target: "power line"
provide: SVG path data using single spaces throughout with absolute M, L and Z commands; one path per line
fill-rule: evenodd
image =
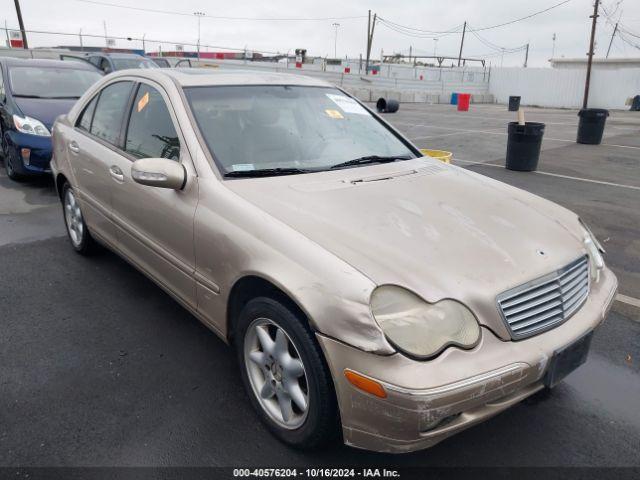
M 392 21 L 382 17 L 378 17 L 378 20 L 397 28 L 410 32 L 416 32 L 414 33 L 419 34 L 436 35 L 434 36 L 456 33 L 460 33 L 460 28 L 464 25 L 460 24 L 450 29 L 443 31 L 434 31 L 422 29 L 417 28 L 403 25 Z
M 435 38 L 440 38 L 455 33 L 459 33 L 459 29 L 462 25 L 459 26 L 449 31 L 436 33 L 429 33 L 416 31 L 400 25 L 388 21 L 381 17 L 378 17 L 378 21 L 387 28 L 391 30 L 406 36 L 417 38 L 424 38 L 428 39 Z
M 487 47 L 497 51 L 508 53 L 514 53 L 522 51 L 526 48 L 526 44 L 516 47 L 509 48 L 498 45 L 493 43 L 479 35 L 476 30 L 471 30 L 471 33 Z
M 526 16 L 515 19 L 514 20 L 490 26 L 475 29 L 475 31 L 482 31 L 497 28 L 516 23 L 521 21 L 526 20 L 554 9 L 572 1 L 573 0 L 565 0 L 561 2 L 551 6 L 547 8 L 533 13 Z
M 568 3 L 573 0 L 565 0 L 546 8 L 516 19 L 499 24 L 468 30 L 466 31 L 483 31 L 501 27 L 523 21 L 557 8 Z M 442 35 L 454 33 L 460 33 L 462 25 L 459 25 L 451 29 L 442 31 L 436 31 L 402 25 L 387 19 L 379 18 L 380 20 L 384 20 L 388 26 L 390 24 L 397 28 L 415 32 L 417 37 L 418 34 L 437 35 Z
M 205 18 L 229 20 L 260 21 L 321 21 L 340 20 L 359 19 L 366 18 L 366 15 L 353 16 L 331 17 L 310 17 L 304 18 L 282 17 L 242 17 L 226 16 L 204 15 Z M 193 17 L 192 13 L 168 10 L 157 9 L 138 7 L 113 3 L 94 0 L 75 0 L 79 2 L 117 8 L 146 12 Z
M 607 23 L 611 24 L 618 23 L 618 30 L 630 36 L 640 39 L 640 34 L 634 32 L 629 29 L 625 24 L 621 22 L 621 15 L 617 21 L 612 18 L 615 14 L 621 2 L 620 0 L 616 5 L 614 12 L 609 13 L 603 4 L 601 7 L 607 19 Z

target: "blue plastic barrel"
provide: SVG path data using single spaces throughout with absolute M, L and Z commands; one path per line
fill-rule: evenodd
M 451 96 L 450 104 L 453 105 L 457 105 L 458 99 L 458 93 L 452 93 Z

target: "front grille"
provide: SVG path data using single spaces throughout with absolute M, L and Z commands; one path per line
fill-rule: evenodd
M 588 296 L 589 288 L 589 267 L 588 258 L 584 256 L 559 270 L 498 295 L 497 300 L 500 311 L 513 339 L 517 340 L 537 334 L 554 327 L 567 320 L 583 303 Z

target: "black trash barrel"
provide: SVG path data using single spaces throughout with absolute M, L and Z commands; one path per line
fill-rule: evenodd
M 519 110 L 521 97 L 519 96 L 510 96 L 509 99 L 508 111 L 517 111 Z
M 398 111 L 399 107 L 399 101 L 391 99 L 387 100 L 381 97 L 377 100 L 376 107 L 378 112 L 383 113 L 394 113 Z
M 580 116 L 577 137 L 577 143 L 586 144 L 600 144 L 602 140 L 606 119 L 609 115 L 608 110 L 604 109 L 581 109 L 578 114 L 579 118 Z
M 510 122 L 508 125 L 508 138 L 506 158 L 506 168 L 511 170 L 522 171 L 533 171 L 537 169 L 543 135 L 545 127 L 545 123 L 530 122 L 526 122 L 525 125 L 520 125 L 516 122 Z
M 636 95 L 633 99 L 632 104 L 630 110 L 633 111 L 640 111 L 640 95 Z

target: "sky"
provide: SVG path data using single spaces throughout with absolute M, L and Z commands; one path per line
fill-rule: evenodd
M 174 50 L 177 43 L 198 43 L 198 19 L 193 13 L 199 11 L 209 16 L 201 18 L 201 44 L 214 46 L 201 49 L 219 51 L 222 47 L 284 53 L 305 47 L 310 55 L 334 57 L 334 48 L 338 57 L 357 57 L 366 50 L 367 14 L 369 9 L 385 20 L 416 29 L 441 32 L 455 30 L 466 20 L 473 30 L 514 20 L 558 3 L 562 0 L 540 0 L 536 2 L 520 0 L 337 0 L 246 0 L 219 2 L 208 0 L 95 0 L 99 2 L 184 13 L 180 15 L 132 10 L 80 0 L 20 0 L 26 30 L 64 32 L 72 35 L 27 34 L 31 46 L 80 45 L 79 34 L 82 29 L 84 45 L 104 46 L 105 24 L 108 36 L 162 40 L 162 51 Z M 495 66 L 523 66 L 525 51 L 501 54 L 502 47 L 508 50 L 530 43 L 528 66 L 546 67 L 552 55 L 555 34 L 555 57 L 585 57 L 588 48 L 593 0 L 571 0 L 565 4 L 532 18 L 502 27 L 476 32 L 483 40 L 467 32 L 462 56 L 487 58 Z M 381 23 L 376 23 L 371 57 L 379 58 L 382 50 L 386 54 L 414 52 L 419 54 L 457 56 L 460 48 L 461 33 L 452 33 L 435 39 L 404 35 Z M 613 20 L 603 15 L 599 19 L 596 40 L 596 58 L 605 56 L 615 21 L 619 19 L 626 29 L 639 37 L 626 36 L 640 48 L 640 0 L 605 0 L 602 4 Z M 10 29 L 19 28 L 13 0 L 0 0 L 0 24 L 6 22 Z M 640 50 L 615 37 L 609 57 L 640 57 Z M 116 46 L 123 48 L 142 48 L 142 41 L 116 40 Z M 159 44 L 146 40 L 146 51 L 157 51 Z M 210 16 L 241 17 L 246 19 L 211 18 Z M 90 38 L 85 35 L 95 35 L 103 38 Z

